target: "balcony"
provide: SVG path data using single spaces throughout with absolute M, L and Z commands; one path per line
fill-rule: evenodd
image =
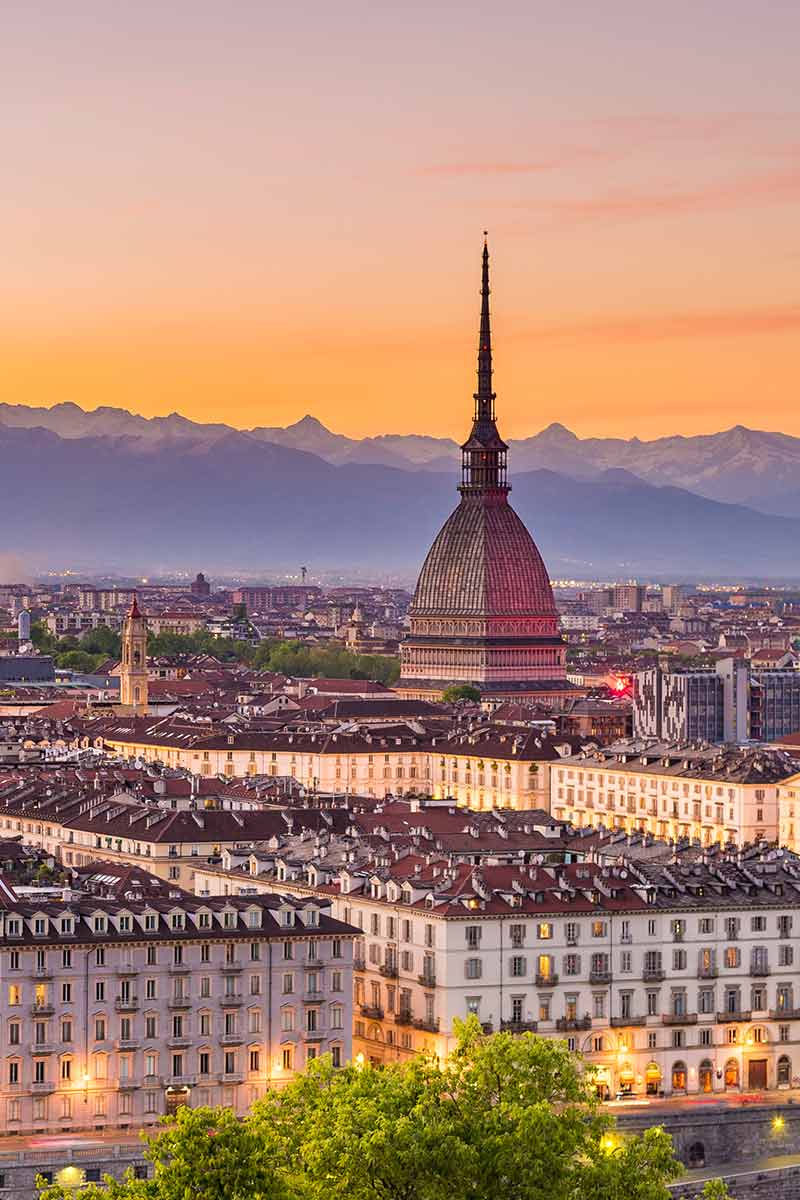
M 303 1031 L 303 1036 L 306 1041 L 317 1042 L 323 1041 L 327 1034 L 322 1029 L 318 1030 L 307 1030 Z
M 410 1010 L 401 1010 L 395 1014 L 394 1019 L 396 1025 L 411 1025 L 413 1022 L 412 1014 Z
M 751 977 L 764 977 L 769 976 L 771 972 L 769 964 L 764 962 L 751 962 L 749 973 Z
M 31 1008 L 32 1016 L 45 1017 L 53 1016 L 55 1011 L 53 1003 L 49 1001 L 36 1001 Z
M 187 1035 L 168 1037 L 167 1040 L 167 1046 L 171 1049 L 182 1049 L 189 1048 L 192 1043 L 191 1037 Z
M 610 984 L 612 981 L 612 972 L 609 970 L 590 970 L 589 978 L 590 984 Z
M 30 1089 L 33 1095 L 37 1095 L 50 1094 L 56 1090 L 56 1085 L 54 1081 L 40 1081 L 30 1083 Z
M 145 1087 L 159 1087 L 164 1085 L 164 1080 L 161 1076 L 149 1074 L 144 1076 L 143 1081 Z
M 587 1016 L 582 1018 L 560 1018 L 556 1020 L 556 1031 L 563 1032 L 584 1031 L 592 1028 L 592 1021 L 591 1017 Z
M 119 1077 L 118 1082 L 118 1089 L 122 1091 L 137 1089 L 141 1086 L 141 1082 L 138 1077 L 130 1076 Z
M 384 1009 L 378 1006 L 366 1005 L 361 1005 L 360 1008 L 361 1015 L 369 1019 L 382 1020 L 384 1016 Z
M 169 975 L 186 975 L 191 974 L 192 969 L 190 965 L 186 963 L 172 963 L 169 967 Z
M 53 978 L 53 972 L 52 968 L 45 966 L 33 968 L 32 976 L 38 980 L 49 980 Z
M 793 1008 L 771 1009 L 768 1016 L 772 1020 L 777 1021 L 800 1020 L 800 1009 Z
M 167 1006 L 169 1009 L 184 1010 L 192 1008 L 193 1002 L 189 996 L 184 995 L 178 996 L 170 996 L 167 1001 Z
M 665 978 L 665 973 L 664 969 L 659 967 L 659 968 L 643 968 L 642 978 L 644 982 L 662 982 Z
M 414 1019 L 413 1024 L 415 1028 L 434 1033 L 439 1033 L 439 1018 L 433 1018 L 429 1019 L 425 1018 L 420 1018 L 418 1019 Z
M 223 974 L 239 974 L 243 969 L 243 964 L 238 960 L 230 960 L 232 961 L 227 961 L 222 965 L 221 970 Z
M 116 970 L 116 974 L 119 976 L 129 976 L 139 974 L 139 967 L 131 962 L 125 962 L 117 965 Z
M 698 1018 L 698 1013 L 691 1013 L 677 1014 L 672 1013 L 668 1014 L 662 1014 L 662 1024 L 668 1026 L 690 1025 L 697 1024 Z
M 396 964 L 391 963 L 389 964 L 383 964 L 378 968 L 381 975 L 387 978 L 398 978 L 398 968 Z
M 224 1007 L 240 1007 L 244 1001 L 241 993 L 225 993 L 220 998 L 220 1004 Z
M 558 974 L 554 973 L 546 975 L 537 974 L 535 977 L 535 987 L 542 988 L 554 987 L 558 984 L 559 978 Z
M 647 1016 L 631 1016 L 625 1017 L 620 1016 L 616 1017 L 611 1017 L 609 1023 L 612 1028 L 629 1028 L 645 1026 L 647 1021 Z
M 223 1047 L 241 1045 L 244 1041 L 244 1034 L 240 1032 L 238 1033 L 228 1033 L 220 1036 L 219 1041 Z
M 702 966 L 698 968 L 697 975 L 697 979 L 714 979 L 718 977 L 719 972 L 717 966 Z
M 419 984 L 426 988 L 431 989 L 436 988 L 436 976 L 434 975 L 423 973 L 418 976 L 418 980 Z
M 192 1075 L 167 1075 L 163 1077 L 163 1083 L 165 1087 L 172 1088 L 181 1088 L 194 1086 L 196 1082 L 196 1076 Z
M 36 1056 L 49 1055 L 55 1051 L 55 1047 L 52 1043 L 46 1042 L 35 1042 L 30 1045 L 30 1054 Z
M 535 1021 L 527 1021 L 501 1020 L 500 1027 L 501 1032 L 508 1032 L 518 1034 L 529 1032 L 536 1033 L 538 1029 L 538 1023 Z
M 114 1042 L 115 1049 L 119 1051 L 135 1051 L 139 1049 L 141 1044 L 140 1039 L 119 1039 Z
M 114 1002 L 115 1011 L 122 1013 L 137 1011 L 139 1007 L 139 1001 L 137 996 L 131 996 L 126 998 L 121 997 L 117 997 Z
M 750 1022 L 752 1017 L 752 1010 L 740 1010 L 731 1012 L 717 1011 L 717 1023 L 739 1023 Z
M 362 972 L 366 970 L 366 963 L 364 957 L 353 957 L 353 970 Z
M 308 992 L 303 995 L 303 1003 L 312 1005 L 322 1003 L 324 996 L 322 991 L 314 991 L 312 992 Z
M 244 1080 L 244 1073 L 241 1071 L 233 1071 L 231 1072 L 222 1072 L 220 1075 L 220 1081 L 225 1084 L 241 1084 Z

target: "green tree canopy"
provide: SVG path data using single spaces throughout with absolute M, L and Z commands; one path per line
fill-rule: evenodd
M 288 1200 L 669 1200 L 668 1183 L 681 1173 L 667 1133 L 655 1127 L 640 1137 L 622 1138 L 613 1131 L 613 1118 L 601 1110 L 582 1062 L 562 1042 L 506 1033 L 485 1037 L 476 1017 L 457 1027 L 459 1047 L 446 1063 L 429 1054 L 378 1068 L 356 1063 L 337 1070 L 326 1055 L 283 1090 L 269 1092 L 241 1122 L 226 1109 L 183 1109 L 149 1145 L 146 1153 L 153 1166 L 153 1178 L 89 1186 L 82 1194 L 88 1200 Z M 46 1187 L 42 1200 L 70 1200 L 69 1188 Z
M 481 694 L 478 688 L 474 686 L 465 684 L 463 685 L 455 685 L 447 688 L 443 693 L 442 699 L 446 703 L 454 703 L 464 700 L 468 701 L 479 702 L 481 698 Z

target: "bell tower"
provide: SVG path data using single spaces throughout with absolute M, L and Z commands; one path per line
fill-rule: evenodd
M 146 618 L 139 608 L 135 592 L 130 609 L 124 620 L 122 635 L 122 659 L 120 671 L 120 704 L 136 715 L 146 715 L 148 708 L 147 631 Z

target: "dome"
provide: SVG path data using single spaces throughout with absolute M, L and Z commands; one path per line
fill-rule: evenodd
M 547 571 L 536 544 L 519 516 L 502 495 L 492 499 L 465 496 L 441 529 L 428 554 L 420 574 L 411 609 L 412 615 L 460 616 L 555 615 L 556 609 Z

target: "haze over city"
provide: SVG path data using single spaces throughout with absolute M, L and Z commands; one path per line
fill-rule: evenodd
M 800 121 L 796 80 L 800 11 L 791 4 L 577 4 L 558 9 L 540 3 L 371 5 L 170 3 L 115 6 L 87 1 L 6 6 L 0 59 L 4 88 L 4 267 L 0 290 L 2 401 L 30 405 L 113 405 L 149 416 L 173 412 L 242 427 L 289 424 L 308 412 L 349 435 L 420 432 L 460 438 L 472 382 L 477 243 L 482 227 L 492 232 L 497 384 L 505 434 L 521 438 L 559 419 L 581 436 L 695 434 L 742 424 L 800 434 L 797 277 Z

